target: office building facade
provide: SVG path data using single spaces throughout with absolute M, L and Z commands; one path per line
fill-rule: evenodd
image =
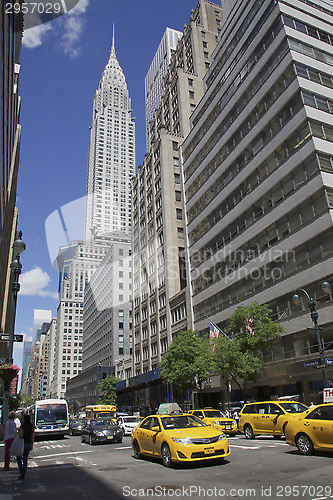
M 0 333 L 8 333 L 10 326 L 11 305 L 12 301 L 11 285 L 13 280 L 10 265 L 12 258 L 12 246 L 15 240 L 17 224 L 16 194 L 19 163 L 20 143 L 21 134 L 19 84 L 20 65 L 19 60 L 22 41 L 23 25 L 23 14 L 6 13 L 6 4 L 2 2 L 0 8 L 0 20 L 2 75 L 0 82 L 1 108 L 0 129 L 1 142 L 0 207 L 0 302 L 1 306 L 0 321 Z M 0 341 L 0 358 L 7 358 L 7 343 Z M 17 3 L 22 4 L 22 0 Z
M 272 311 L 272 320 L 280 322 L 287 329 L 282 338 L 270 342 L 263 354 L 265 365 L 264 377 L 257 384 L 257 397 L 298 394 L 307 402 L 315 401 L 324 386 L 321 371 L 305 368 L 304 363 L 318 358 L 318 346 L 310 315 L 308 297 L 301 291 L 302 305 L 293 305 L 293 290 L 303 288 L 312 298 L 315 291 L 324 346 L 333 340 L 333 309 L 332 294 L 323 291 L 320 285 L 324 276 L 333 286 L 333 234 L 332 219 L 333 197 L 333 63 L 332 2 L 276 1 L 263 0 L 246 2 L 241 0 L 236 2 L 227 19 L 214 52 L 211 66 L 205 77 L 207 91 L 191 117 L 191 131 L 182 146 L 191 285 L 194 327 L 201 332 L 209 331 L 208 316 L 222 329 L 237 306 L 255 301 L 268 304 Z M 332 368 L 327 368 L 329 378 L 333 378 Z M 217 399 L 221 388 L 217 385 L 215 390 Z

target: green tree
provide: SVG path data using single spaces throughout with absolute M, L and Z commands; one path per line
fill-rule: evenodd
M 280 336 L 286 330 L 279 324 L 273 323 L 270 317 L 271 311 L 266 304 L 262 305 L 254 302 L 246 307 L 239 306 L 230 317 L 230 325 L 227 331 L 228 338 L 222 334 L 215 340 L 214 359 L 216 370 L 228 381 L 234 381 L 243 392 L 245 398 L 247 383 L 256 381 L 258 377 L 262 374 L 264 367 L 260 350 L 264 347 L 267 340 Z
M 189 329 L 179 333 L 173 340 L 163 357 L 159 366 L 162 379 L 167 382 L 179 388 L 180 392 L 185 394 L 190 390 L 199 390 L 202 399 L 201 391 L 202 383 L 209 380 L 209 374 L 212 363 L 212 351 L 207 337 L 199 337 L 197 332 Z
M 117 400 L 117 396 L 115 388 L 115 383 L 119 381 L 114 375 L 112 375 L 102 380 L 102 381 L 98 386 L 98 390 L 100 394 L 100 398 L 97 404 L 101 404 L 116 405 Z

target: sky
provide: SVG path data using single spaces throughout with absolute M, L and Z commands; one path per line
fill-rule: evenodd
M 21 118 L 22 134 L 17 198 L 18 218 L 18 229 L 23 231 L 23 238 L 27 248 L 21 256 L 22 274 L 20 278 L 21 290 L 18 297 L 15 332 L 23 334 L 26 340 L 31 340 L 34 309 L 50 309 L 56 318 L 57 302 L 58 272 L 53 268 L 49 253 L 44 221 L 64 204 L 74 214 L 77 221 L 72 239 L 83 238 L 84 202 L 86 182 L 88 146 L 92 114 L 93 97 L 110 54 L 113 22 L 115 26 L 115 45 L 117 57 L 126 78 L 136 125 L 136 166 L 142 163 L 146 151 L 145 120 L 144 79 L 166 27 L 182 31 L 190 18 L 191 10 L 196 8 L 197 0 L 168 0 L 162 3 L 151 0 L 132 1 L 92 0 L 80 0 L 76 7 L 66 14 L 48 23 L 27 30 L 24 34 L 20 60 L 19 93 L 21 97 Z M 22 344 L 16 343 L 14 347 L 14 360 L 21 366 Z M 48 233 L 48 239 L 53 237 L 52 246 L 60 246 L 65 243 L 60 239 L 57 245 L 57 236 Z

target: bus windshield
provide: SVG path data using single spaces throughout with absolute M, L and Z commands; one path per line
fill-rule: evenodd
M 65 404 L 57 404 L 53 404 L 41 405 L 37 407 L 37 412 L 36 425 L 65 424 L 67 423 L 67 409 Z

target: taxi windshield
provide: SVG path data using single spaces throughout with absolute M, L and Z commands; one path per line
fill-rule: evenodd
M 308 407 L 305 405 L 301 403 L 297 402 L 288 402 L 286 403 L 279 403 L 279 404 L 283 409 L 289 413 L 301 413 L 305 411 Z
M 165 430 L 175 429 L 188 428 L 192 428 L 206 426 L 201 420 L 191 415 L 179 415 L 175 416 L 161 417 L 162 424 Z
M 215 418 L 217 417 L 222 418 L 220 417 L 225 418 L 225 416 L 221 411 L 217 410 L 205 410 L 204 412 L 205 418 Z

